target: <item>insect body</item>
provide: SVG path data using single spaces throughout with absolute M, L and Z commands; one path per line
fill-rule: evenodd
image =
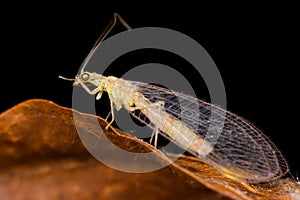
M 240 117 L 211 104 L 187 95 L 156 86 L 139 82 L 129 81 L 111 76 L 107 77 L 99 74 L 84 71 L 75 78 L 74 86 L 80 84 L 89 94 L 96 94 L 96 100 L 100 99 L 103 92 L 107 92 L 110 99 L 112 119 L 107 128 L 110 126 L 114 119 L 114 108 L 119 110 L 123 107 L 130 112 L 140 110 L 151 122 L 150 127 L 154 129 L 156 145 L 158 130 L 162 132 L 164 136 L 174 141 L 175 143 L 203 161 L 213 166 L 223 174 L 229 178 L 241 180 L 249 182 L 257 182 L 273 180 L 285 173 L 287 169 L 284 159 L 274 144 L 256 128 L 248 122 Z M 210 125 L 209 118 L 211 109 L 215 110 L 215 115 L 222 117 L 226 116 L 224 126 L 216 144 L 212 145 L 209 141 L 203 139 Z M 183 122 L 174 116 L 180 113 L 185 118 L 191 121 Z M 164 108 L 164 104 L 172 105 L 172 107 L 180 107 L 181 110 Z M 85 85 L 89 83 L 97 87 L 92 91 Z M 175 96 L 181 103 L 180 105 L 171 99 Z M 143 122 L 138 116 L 132 115 Z M 221 127 L 213 127 L 212 130 L 217 129 Z M 195 119 L 196 115 L 200 119 Z
M 74 80 L 74 85 L 80 85 L 90 94 L 96 94 L 96 100 L 100 99 L 103 92 L 107 92 L 110 100 L 112 120 L 106 128 L 108 128 L 114 120 L 114 108 L 119 111 L 122 107 L 131 112 L 138 110 L 148 118 L 151 123 L 147 124 L 140 116 L 132 113 L 132 116 L 151 127 L 154 131 L 155 147 L 157 143 L 157 134 L 159 133 L 173 141 L 178 145 L 202 161 L 210 165 L 226 176 L 232 179 L 255 183 L 265 181 L 270 181 L 282 176 L 288 171 L 288 167 L 284 158 L 276 147 L 261 131 L 244 119 L 219 107 L 187 95 L 160 87 L 139 82 L 125 80 L 111 76 L 106 77 L 100 74 L 88 72 L 84 70 L 86 64 L 104 38 L 100 38 L 86 59 L 80 74 L 73 79 L 66 80 Z M 217 125 L 221 123 L 213 123 L 211 119 L 212 114 L 214 117 L 214 121 L 218 122 L 223 119 L 222 127 Z M 110 30 L 120 16 L 115 14 L 115 19 L 108 30 Z M 93 84 L 96 88 L 92 90 L 85 84 Z M 205 137 L 209 130 L 212 134 L 212 138 Z M 215 133 L 219 133 L 218 138 L 213 138 Z M 123 19 L 119 21 L 125 23 Z
M 200 152 L 199 150 L 204 141 L 201 137 L 196 135 L 195 132 L 179 120 L 164 111 L 163 104 L 166 102 L 160 101 L 153 103 L 142 94 L 143 88 L 148 88 L 147 84 L 129 81 L 111 76 L 107 77 L 96 73 L 84 72 L 79 76 L 76 76 L 74 84 L 75 85 L 81 84 L 86 91 L 91 94 L 97 94 L 96 98 L 97 100 L 101 98 L 103 92 L 107 92 L 110 100 L 111 107 L 112 121 L 105 127 L 108 128 L 114 120 L 114 107 L 119 111 L 122 107 L 131 112 L 136 110 L 140 110 L 152 123 L 154 125 L 155 147 L 157 143 L 157 137 L 158 129 L 167 134 L 167 137 L 180 141 L 180 146 L 185 148 L 188 147 L 196 154 L 206 155 L 213 148 L 210 145 L 205 143 L 206 147 L 206 151 L 204 150 Z M 84 83 L 91 83 L 97 87 L 93 90 L 90 90 Z M 165 89 L 161 88 L 159 89 L 163 90 Z M 137 115 L 135 117 L 139 119 Z

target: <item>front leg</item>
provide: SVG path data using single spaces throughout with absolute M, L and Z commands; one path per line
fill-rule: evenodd
M 86 91 L 87 92 L 90 94 L 92 94 L 92 95 L 97 93 L 98 91 L 100 94 L 100 89 L 98 87 L 93 90 L 91 90 L 82 82 L 80 82 L 81 85 Z M 102 95 L 102 92 L 101 93 Z

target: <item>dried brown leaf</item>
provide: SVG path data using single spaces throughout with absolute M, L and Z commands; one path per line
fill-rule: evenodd
M 101 127 L 105 127 L 108 123 L 101 118 L 80 113 L 71 109 L 62 107 L 50 101 L 34 99 L 26 101 L 8 110 L 0 115 L 0 143 L 1 147 L 0 156 L 0 193 L 1 199 L 142 199 L 158 199 L 162 198 L 183 199 L 293 199 L 299 198 L 299 186 L 295 181 L 288 179 L 281 179 L 271 183 L 250 185 L 229 179 L 221 175 L 209 166 L 203 163 L 196 158 L 187 156 L 183 156 L 167 168 L 150 173 L 136 174 L 121 172 L 110 168 L 102 164 L 91 156 L 86 149 L 78 136 L 74 125 L 73 114 L 81 120 L 77 128 L 87 130 L 86 134 L 97 136 L 97 132 L 90 119 L 97 119 Z M 103 133 L 114 143 L 127 151 L 136 152 L 147 152 L 155 150 L 152 146 L 118 130 L 111 128 Z M 157 162 L 169 162 L 168 158 L 157 152 Z M 108 147 L 104 147 L 100 151 L 105 151 Z

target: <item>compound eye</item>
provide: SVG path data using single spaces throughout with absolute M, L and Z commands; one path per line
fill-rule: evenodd
M 84 73 L 81 75 L 81 79 L 84 81 L 88 81 L 89 79 L 89 74 L 88 73 Z

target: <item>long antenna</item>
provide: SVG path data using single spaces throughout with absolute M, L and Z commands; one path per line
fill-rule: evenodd
M 71 78 L 66 78 L 62 76 L 59 75 L 59 78 L 65 80 L 71 81 L 75 81 L 75 79 Z
M 100 35 L 93 46 L 91 50 L 83 62 L 81 72 L 82 74 L 88 62 L 96 50 L 103 41 L 111 31 L 116 24 L 117 20 L 119 20 L 124 27 L 128 30 L 132 29 L 118 13 L 114 13 L 114 17 L 113 20 L 110 21 L 104 30 Z

